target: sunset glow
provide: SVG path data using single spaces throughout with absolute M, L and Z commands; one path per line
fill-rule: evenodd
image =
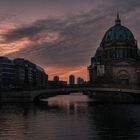
M 53 68 L 55 67 L 50 68 L 52 67 L 48 67 L 44 69 L 49 73 L 52 73 L 49 75 L 49 79 L 53 79 L 53 76 L 58 75 L 60 76 L 60 79 L 69 81 L 69 75 L 73 74 L 74 76 L 75 74 L 76 78 L 81 77 L 85 79 L 88 79 L 87 70 L 87 68 L 86 67 L 72 68 L 58 68 L 60 67 L 56 68 L 58 67 Z
M 79 76 L 85 78 L 83 79 L 88 80 L 87 66 L 89 65 L 91 56 L 94 56 L 95 51 L 103 37 L 105 30 L 112 25 L 113 25 L 117 9 L 115 8 L 119 6 L 120 16 L 122 20 L 134 33 L 139 43 L 140 38 L 139 31 L 139 25 L 140 17 L 139 19 L 140 10 L 139 12 L 140 2 L 135 0 L 135 5 L 130 7 L 131 0 L 123 1 L 108 0 L 109 4 L 108 4 L 103 0 L 99 1 L 95 0 L 91 1 L 77 0 L 67 1 L 61 0 L 61 2 L 55 1 L 45 1 L 41 0 L 39 1 L 35 0 L 33 4 L 31 1 L 26 2 L 14 0 L 14 4 L 8 4 L 12 2 L 9 0 L 0 3 L 0 56 L 7 56 L 11 58 L 15 58 L 20 57 L 27 59 L 39 65 L 45 69 L 51 80 L 54 75 L 59 75 L 62 80 L 67 80 L 70 74 L 74 74 L 77 78 Z

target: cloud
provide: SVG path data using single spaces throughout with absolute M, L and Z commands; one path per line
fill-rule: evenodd
M 64 78 L 64 75 L 68 69 L 71 71 L 74 69 L 86 68 L 88 66 L 91 56 L 93 56 L 95 52 L 97 47 L 99 46 L 103 36 L 106 30 L 111 26 L 113 26 L 117 9 L 120 11 L 123 23 L 132 29 L 135 34 L 137 40 L 140 40 L 139 29 L 140 29 L 139 24 L 140 20 L 139 16 L 140 12 L 139 7 L 140 9 L 140 2 L 136 0 L 122 0 L 124 1 L 109 0 L 105 1 L 101 0 L 96 2 L 95 6 L 90 10 L 86 12 L 79 12 L 79 14 L 75 14 L 67 16 L 68 15 L 62 17 L 42 19 L 43 20 L 37 20 L 29 24 L 23 24 L 5 32 L 2 36 L 3 42 L 0 46 L 2 48 L 0 53 L 8 56 L 13 58 L 18 57 L 23 57 L 32 61 L 44 67 L 49 69 L 50 67 L 56 69 L 56 74 L 59 67 L 60 69 L 58 74 L 61 74 Z M 12 45 L 16 44 L 16 48 Z M 7 48 L 10 51 L 6 51 Z M 90 0 L 88 1 L 90 4 Z M 64 69 L 64 71 L 61 70 Z
M 80 15 L 68 17 L 66 18 L 64 17 L 60 19 L 53 19 L 39 20 L 35 22 L 30 25 L 28 25 L 12 30 L 8 32 L 3 36 L 6 43 L 7 42 L 15 42 L 22 39 L 23 38 L 28 38 L 32 43 L 19 51 L 14 53 L 9 54 L 9 56 L 14 57 L 21 57 L 26 56 L 26 58 L 34 61 L 38 63 L 41 63 L 41 65 L 57 66 L 68 67 L 76 67 L 87 64 L 89 60 L 91 54 L 94 54 L 90 51 L 97 47 L 98 46 L 93 46 L 97 41 L 95 34 L 98 35 L 99 31 L 97 33 L 96 29 L 101 25 L 99 23 L 97 26 L 97 22 L 103 23 L 101 21 L 105 18 L 103 15 L 98 16 L 94 16 L 93 11 L 89 11 L 91 12 Z

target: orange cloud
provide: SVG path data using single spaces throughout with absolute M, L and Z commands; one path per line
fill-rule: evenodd
M 3 56 L 8 55 L 13 53 L 17 53 L 19 52 L 23 49 L 27 47 L 28 47 L 38 44 L 38 46 L 44 43 L 52 43 L 59 39 L 59 33 L 55 32 L 51 32 L 49 33 L 44 32 L 43 34 L 38 34 L 38 38 L 35 38 L 35 41 L 34 41 L 28 37 L 24 37 L 14 41 L 9 41 L 7 42 L 4 37 L 4 35 L 5 35 L 12 31 L 15 28 L 12 26 L 10 27 L 8 27 L 0 28 L 0 55 Z
M 17 52 L 24 48 L 25 48 L 31 44 L 32 44 L 32 40 L 31 42 L 28 38 L 23 38 L 17 41 L 8 43 L 2 41 L 1 35 L 0 37 L 0 42 L 1 40 L 0 47 L 0 55 L 4 56 L 9 54 Z

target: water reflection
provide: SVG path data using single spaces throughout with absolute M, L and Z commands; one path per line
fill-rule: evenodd
M 48 102 L 48 106 L 51 107 L 56 106 L 60 108 L 58 109 L 62 109 L 66 112 L 65 113 L 69 114 L 73 114 L 77 115 L 75 114 L 83 115 L 80 113 L 86 113 L 88 105 L 88 101 L 90 101 L 90 100 L 87 96 L 81 95 L 83 96 L 70 95 L 72 96 L 60 96 L 52 98 L 47 100 Z
M 134 140 L 140 137 L 139 130 L 140 132 L 140 110 L 139 105 L 132 105 L 125 104 L 127 105 L 121 104 L 122 105 L 116 104 L 97 104 L 93 107 L 90 103 L 89 116 L 89 123 L 91 123 L 91 127 L 92 127 L 95 129 L 96 126 L 97 138 L 103 140 L 109 139 L 114 140 L 128 139 L 126 140 Z
M 78 96 L 74 95 L 69 96 L 60 96 L 48 99 L 43 102 L 36 104 L 0 104 L 0 139 L 5 140 L 47 140 L 72 140 L 70 139 L 77 140 L 77 139 L 84 140 L 117 140 L 126 139 L 131 140 L 140 139 L 140 105 L 128 104 L 97 104 L 93 103 L 91 99 L 86 96 L 80 95 Z

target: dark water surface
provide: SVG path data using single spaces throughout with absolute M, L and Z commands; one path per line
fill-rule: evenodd
M 91 99 L 86 96 L 82 95 L 72 95 L 68 96 L 59 96 L 52 98 L 48 99 L 48 101 L 37 105 L 33 104 L 0 104 L 0 140 L 122 140 L 140 140 L 140 105 L 136 104 L 97 104 L 93 103 Z

